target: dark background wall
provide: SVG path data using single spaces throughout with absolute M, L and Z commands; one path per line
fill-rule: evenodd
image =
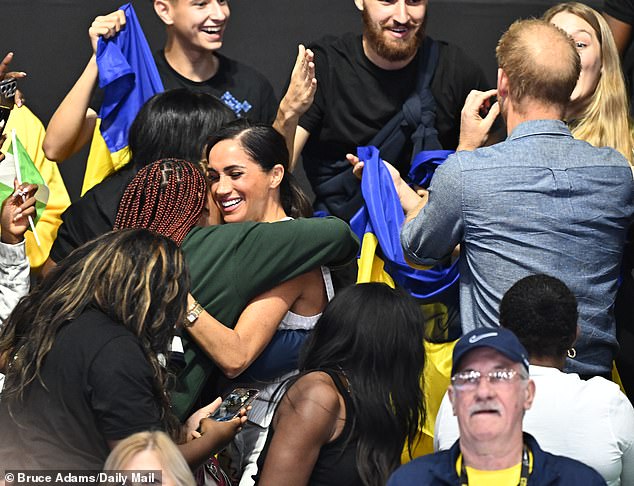
M 0 10 L 3 19 L 0 29 L 0 54 L 15 51 L 13 68 L 28 72 L 28 78 L 19 82 L 29 106 L 46 125 L 55 108 L 80 74 L 91 53 L 87 31 L 94 17 L 112 11 L 121 5 L 123 1 L 101 0 L 0 0 Z M 361 32 L 361 20 L 352 0 L 231 0 L 231 17 L 222 52 L 257 68 L 270 79 L 279 97 L 290 71 L 298 42 L 308 43 L 326 34 L 338 34 L 348 31 Z M 513 20 L 520 17 L 538 16 L 548 7 L 559 2 L 546 0 L 429 0 L 428 32 L 431 36 L 457 44 L 482 65 L 493 87 L 495 81 L 496 67 L 494 56 L 494 47 L 500 35 Z M 151 0 L 132 0 L 152 49 L 160 48 L 164 40 L 163 26 L 154 13 Z M 72 198 L 77 197 L 83 176 L 85 153 L 63 163 L 61 169 Z M 603 0 L 587 0 L 587 4 L 600 9 Z

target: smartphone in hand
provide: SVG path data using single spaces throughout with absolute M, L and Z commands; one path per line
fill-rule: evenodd
M 217 421 L 228 421 L 238 416 L 240 409 L 245 408 L 250 405 L 259 393 L 259 390 L 247 388 L 236 388 L 226 396 L 217 410 L 208 417 Z

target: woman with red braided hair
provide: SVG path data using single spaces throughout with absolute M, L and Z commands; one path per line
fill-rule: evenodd
M 322 276 L 321 265 L 341 265 L 355 258 L 359 243 L 347 224 L 335 218 L 307 218 L 294 219 L 279 217 L 284 221 L 272 222 L 264 215 L 263 222 L 250 221 L 202 227 L 192 227 L 200 220 L 212 221 L 217 210 L 212 202 L 209 208 L 212 217 L 204 217 L 202 203 L 207 194 L 200 190 L 205 181 L 194 165 L 185 161 L 170 159 L 157 161 L 140 170 L 126 190 L 119 206 L 115 228 L 144 227 L 172 237 L 179 244 L 183 234 L 188 233 L 181 245 L 191 272 L 192 292 L 201 304 L 192 299 L 185 326 L 200 346 L 185 339 L 185 367 L 179 378 L 179 385 L 172 397 L 173 410 L 184 418 L 200 400 L 203 387 L 218 368 L 230 379 L 238 376 L 261 355 L 267 357 L 282 355 L 283 361 L 267 368 L 268 378 L 278 378 L 283 374 L 296 368 L 297 349 L 328 300 L 325 283 Z M 272 204 L 267 195 L 271 195 L 279 201 L 279 189 L 268 192 L 268 185 L 259 181 L 251 188 L 261 193 L 250 201 L 277 210 L 277 204 Z M 273 140 L 275 150 L 288 154 L 284 139 L 271 127 L 259 129 L 258 139 Z M 305 331 L 276 332 L 282 321 L 304 325 Z M 266 427 L 255 426 L 251 442 L 266 438 Z M 277 167 L 272 189 L 279 187 L 280 173 Z M 264 404 L 260 414 L 267 420 Z M 248 459 L 255 465 L 256 454 Z M 292 197 L 286 201 L 294 204 Z
M 162 159 L 143 168 L 127 187 L 120 202 L 113 229 L 130 228 L 144 228 L 170 238 L 180 246 L 188 232 L 199 222 L 204 206 L 207 190 L 206 180 L 200 169 L 187 161 L 176 159 Z

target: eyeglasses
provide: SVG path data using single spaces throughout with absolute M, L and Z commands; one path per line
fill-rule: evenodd
M 517 375 L 522 379 L 528 379 L 517 371 L 512 369 L 497 369 L 484 374 L 476 370 L 470 370 L 457 373 L 451 379 L 453 386 L 461 390 L 474 390 L 479 384 L 483 375 L 492 386 L 503 386 L 509 384 Z

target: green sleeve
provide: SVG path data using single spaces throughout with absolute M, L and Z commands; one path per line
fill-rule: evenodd
M 357 256 L 359 246 L 358 239 L 346 222 L 329 216 L 328 218 L 307 218 L 271 223 L 261 223 L 251 228 L 237 247 L 232 262 L 237 280 L 236 290 L 248 301 L 281 283 L 304 273 L 319 266 L 339 266 L 347 263 Z
M 191 274 L 192 294 L 210 314 L 227 326 L 233 327 L 242 311 L 253 298 L 283 282 L 321 265 L 332 266 L 343 265 L 357 256 L 359 241 L 346 223 L 334 217 L 291 220 L 273 223 L 236 223 L 204 228 L 195 228 L 187 237 L 182 246 Z M 199 348 L 184 335 L 185 367 L 178 376 L 177 388 L 172 394 L 172 401 L 175 413 L 184 420 L 193 408 L 205 382 L 214 371 L 215 365 Z

